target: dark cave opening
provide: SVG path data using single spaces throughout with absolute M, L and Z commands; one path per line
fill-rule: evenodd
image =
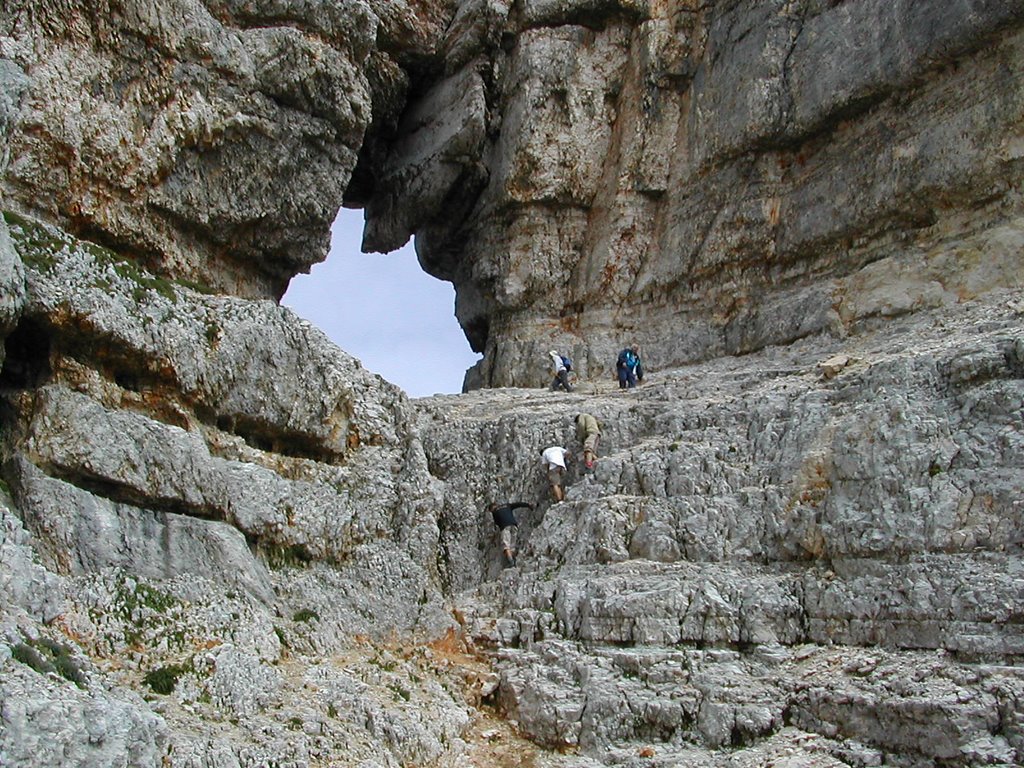
M 50 332 L 44 325 L 32 319 L 23 319 L 5 341 L 5 356 L 0 374 L 0 388 L 20 390 L 37 388 L 49 380 L 52 374 L 50 355 L 52 345 Z

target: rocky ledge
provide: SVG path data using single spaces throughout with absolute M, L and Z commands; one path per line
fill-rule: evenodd
M 12 1 L 0 10 L 0 364 L 0 763 L 22 766 L 524 766 L 1007 766 L 1024 764 L 1024 318 L 1021 196 L 1021 5 L 1010 0 L 898 3 L 873 0 L 462 2 L 239 0 Z M 485 360 L 466 383 L 490 390 L 412 401 L 274 301 L 292 276 L 323 256 L 328 223 L 342 202 L 367 208 L 366 248 L 393 248 L 415 233 L 422 265 L 457 285 L 457 317 Z M 570 463 L 565 500 L 553 504 L 538 459 L 545 445 L 573 443 L 573 417 L 586 410 L 604 425 L 594 471 Z M 518 566 L 503 568 L 488 506 L 520 498 L 535 505 L 521 520 Z M 614 350 L 628 340 L 642 343 L 649 373 L 642 387 L 621 393 L 609 377 Z M 553 345 L 573 354 L 582 378 L 574 393 L 547 392 L 544 353 Z
M 843 341 L 792 344 L 747 356 L 649 374 L 641 388 L 621 392 L 611 380 L 584 381 L 573 394 L 503 390 L 422 404 L 427 414 L 425 445 L 434 473 L 448 481 L 441 542 L 458 568 L 452 579 L 461 623 L 476 645 L 493 656 L 501 677 L 494 701 L 539 745 L 580 755 L 580 764 L 645 765 L 1011 765 L 1021 761 L 1024 739 L 1021 611 L 1024 431 L 1024 305 L 1018 292 L 889 325 Z M 544 445 L 573 443 L 573 416 L 584 410 L 602 422 L 601 456 L 592 472 L 571 464 L 566 499 L 553 505 L 536 459 Z M 478 538 L 465 536 L 475 522 L 464 513 L 488 502 L 517 498 L 539 503 L 524 518 L 518 568 L 503 570 L 490 524 L 477 517 Z M 452 477 L 471 486 L 470 494 L 452 494 Z
M 149 274 L 111 252 L 34 221 L 10 215 L 8 243 L 25 276 L 17 323 L 9 335 L 2 376 L 6 426 L 0 619 L 0 745 L 6 760 L 25 765 L 498 765 L 530 760 L 535 766 L 820 764 L 827 765 L 1013 765 L 1024 756 L 1022 505 L 1024 474 L 1024 304 L 1015 291 L 893 321 L 845 339 L 820 338 L 686 367 L 650 371 L 642 387 L 621 392 L 610 378 L 583 379 L 572 394 L 509 388 L 410 401 L 282 307 L 205 293 Z M 538 455 L 547 444 L 572 444 L 574 416 L 585 410 L 604 425 L 599 459 L 591 473 L 571 462 L 565 501 L 552 504 Z M 511 498 L 535 503 L 522 521 L 518 568 L 503 568 L 487 506 Z

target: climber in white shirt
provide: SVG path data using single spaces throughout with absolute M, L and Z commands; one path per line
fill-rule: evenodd
M 559 446 L 552 446 L 543 450 L 541 454 L 541 460 L 546 469 L 549 483 L 555 500 L 559 502 L 564 500 L 563 478 L 566 468 L 566 460 L 572 456 L 563 448 Z
M 549 353 L 552 363 L 554 377 L 549 388 L 554 391 L 561 388 L 568 392 L 572 391 L 568 378 L 569 368 L 566 363 L 569 358 L 564 358 L 555 350 L 551 350 Z

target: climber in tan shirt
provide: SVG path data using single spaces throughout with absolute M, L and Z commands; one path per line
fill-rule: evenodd
M 595 417 L 587 413 L 580 413 L 575 417 L 576 431 L 576 437 L 583 447 L 584 462 L 587 469 L 592 469 L 597 456 L 597 450 L 600 438 L 600 425 Z

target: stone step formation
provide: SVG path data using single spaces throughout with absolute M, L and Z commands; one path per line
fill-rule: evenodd
M 547 768 L 629 765 L 1014 765 L 1024 756 L 1021 533 L 1024 514 L 1024 306 L 1015 290 L 891 320 L 846 337 L 816 337 L 746 355 L 647 373 L 642 387 L 622 392 L 610 377 L 582 379 L 572 393 L 514 387 L 411 401 L 280 306 L 200 292 L 186 283 L 163 280 L 57 228 L 12 216 L 9 241 L 24 265 L 25 294 L 3 361 L 6 486 L 0 490 L 0 754 L 16 765 L 379 765 L 530 765 Z M 517 566 L 504 564 L 489 507 L 522 499 Z M 564 502 L 554 503 L 540 459 L 545 446 L 571 449 Z M 604 428 L 593 470 L 582 468 L 574 421 L 579 412 L 593 413 Z
M 1024 163 L 1024 8 L 1019 0 L 729 0 L 653 2 L 420 0 L 71 2 L 36 0 L 0 5 L 0 710 L 0 764 L 26 767 L 596 768 L 600 766 L 1004 766 L 1024 764 L 1022 524 L 1024 520 Z M 341 205 L 364 209 L 363 249 L 390 252 L 414 237 L 420 266 L 456 287 L 455 316 L 481 359 L 465 376 L 466 395 L 412 401 L 278 303 L 292 278 L 325 258 Z M 573 417 L 586 410 L 604 424 L 600 458 L 591 472 L 570 461 L 565 502 L 554 504 L 538 458 L 547 445 L 574 446 Z M 505 567 L 488 507 L 525 499 L 516 567 Z M 641 387 L 621 392 L 612 378 L 617 352 L 638 343 L 648 372 Z M 571 356 L 579 380 L 570 394 L 549 392 L 549 349 Z M 340 302 L 362 286 L 336 286 Z
M 1024 673 L 1016 663 L 1024 652 L 1021 482 L 1024 475 L 1020 318 L 1005 306 L 978 308 L 959 319 L 916 320 L 913 346 L 905 347 L 899 327 L 846 345 L 846 365 L 837 373 L 822 372 L 823 349 L 795 346 L 769 354 L 649 375 L 650 383 L 624 396 L 603 382 L 582 383 L 579 394 L 540 396 L 506 404 L 502 440 L 471 406 L 445 426 L 451 432 L 479 433 L 479 442 L 502 455 L 525 448 L 524 432 L 568 443 L 571 421 L 579 410 L 596 414 L 603 426 L 600 456 L 592 473 L 570 465 L 565 502 L 544 504 L 523 518 L 517 568 L 494 572 L 456 601 L 474 645 L 492 656 L 502 678 L 492 701 L 536 743 L 606 765 L 791 765 L 1014 765 L 1022 745 Z M 543 484 L 522 485 L 530 469 L 520 461 L 514 477 L 493 480 L 544 495 Z

